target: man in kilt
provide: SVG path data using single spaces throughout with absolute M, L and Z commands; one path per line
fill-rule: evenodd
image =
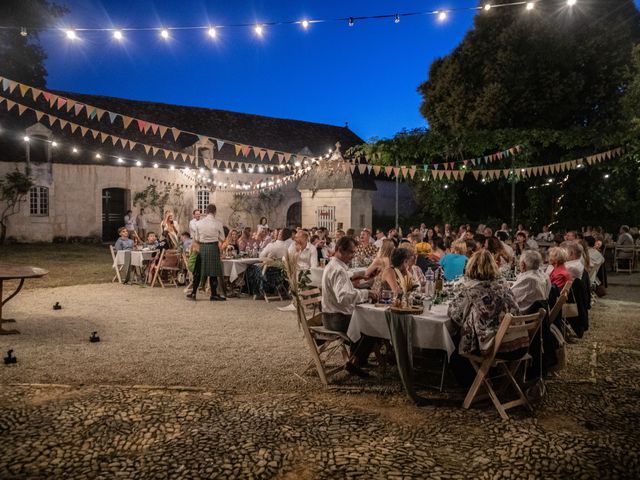
M 220 257 L 219 242 L 223 241 L 225 237 L 222 222 L 215 218 L 216 208 L 215 204 L 208 204 L 206 211 L 206 217 L 196 222 L 196 239 L 200 244 L 200 252 L 194 269 L 193 288 L 192 293 L 186 296 L 194 301 L 196 298 L 196 293 L 202 277 L 209 278 L 211 292 L 210 301 L 225 301 L 226 297 L 217 294 L 217 278 L 223 278 L 223 267 Z

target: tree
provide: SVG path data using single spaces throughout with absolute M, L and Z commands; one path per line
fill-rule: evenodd
M 55 26 L 56 20 L 65 14 L 66 9 L 47 0 L 3 0 L 0 4 L 0 17 L 3 26 L 16 28 L 0 29 L 0 62 L 3 76 L 41 88 L 45 86 L 47 73 L 44 63 L 47 57 L 39 41 L 39 33 L 42 29 Z M 26 28 L 26 36 L 21 35 L 20 27 Z
M 0 245 L 5 243 L 7 228 L 7 222 L 9 217 L 18 213 L 20 209 L 21 204 L 33 185 L 33 183 L 29 176 L 17 170 L 5 174 L 4 178 L 0 179 L 0 204 L 5 204 L 1 207 L 0 214 Z

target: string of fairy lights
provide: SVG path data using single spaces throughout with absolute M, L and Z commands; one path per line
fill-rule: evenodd
M 164 25 L 152 27 L 101 27 L 97 28 L 81 26 L 76 26 L 40 28 L 32 25 L 0 25 L 0 30 L 13 30 L 25 37 L 32 32 L 43 32 L 50 31 L 59 32 L 70 41 L 78 41 L 82 39 L 83 34 L 96 33 L 107 33 L 116 41 L 122 42 L 126 39 L 128 33 L 141 32 L 150 32 L 155 34 L 165 41 L 170 41 L 177 33 L 185 31 L 203 31 L 209 38 L 214 40 L 219 37 L 221 31 L 228 29 L 250 29 L 256 37 L 261 38 L 265 36 L 268 28 L 279 26 L 296 26 L 305 31 L 309 30 L 313 25 L 331 23 L 342 23 L 353 29 L 357 23 L 368 21 L 392 21 L 396 24 L 401 23 L 401 19 L 412 17 L 434 17 L 438 23 L 446 22 L 456 13 L 468 11 L 478 11 L 484 14 L 489 14 L 493 10 L 499 8 L 522 8 L 526 13 L 535 10 L 536 5 L 544 2 L 544 0 L 522 0 L 508 3 L 492 3 L 488 1 L 482 5 L 466 7 L 446 8 L 422 11 L 389 13 L 377 15 L 366 15 L 332 18 L 307 18 L 276 21 L 231 23 L 225 24 L 214 23 L 203 25 L 170 26 Z M 579 0 L 566 0 L 567 7 L 574 7 Z

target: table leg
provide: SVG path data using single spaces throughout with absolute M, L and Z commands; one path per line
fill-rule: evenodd
M 2 316 L 3 306 L 10 300 L 17 295 L 22 288 L 24 281 L 24 277 L 20 282 L 16 290 L 5 299 L 3 299 L 3 280 L 0 280 L 0 335 L 18 334 L 20 333 L 17 329 L 12 329 L 6 330 L 2 328 L 2 323 L 15 322 L 15 319 L 4 319 Z

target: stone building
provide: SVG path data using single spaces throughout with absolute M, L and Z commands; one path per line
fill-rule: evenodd
M 182 229 L 186 229 L 192 210 L 214 202 L 218 207 L 218 216 L 229 226 L 246 225 L 255 226 L 263 215 L 272 226 L 312 226 L 330 220 L 332 227 L 372 227 L 372 205 L 379 181 L 358 173 L 351 174 L 341 152 L 364 141 L 348 128 L 295 120 L 281 119 L 227 111 L 64 92 L 50 92 L 75 102 L 143 120 L 139 128 L 128 128 L 123 122 L 75 115 L 72 109 L 62 108 L 41 96 L 33 100 L 15 90 L 1 93 L 28 107 L 20 114 L 0 107 L 0 179 L 10 170 L 29 170 L 35 184 L 18 213 L 8 219 L 8 237 L 23 242 L 68 240 L 77 238 L 113 241 L 126 211 L 132 209 L 135 215 L 144 204 L 150 230 L 158 229 L 163 211 L 171 210 Z M 239 156 L 232 142 L 284 152 L 311 159 L 323 157 L 321 163 L 300 179 L 291 177 L 291 169 L 281 170 L 278 159 L 258 158 L 258 151 Z M 72 132 L 64 122 L 74 122 L 89 129 L 123 137 L 139 144 L 134 150 L 102 141 L 95 135 Z M 285 180 L 280 188 L 268 189 L 252 195 L 239 195 L 237 190 L 219 187 L 214 184 L 239 184 L 277 179 Z M 146 135 L 142 125 L 145 121 L 172 126 L 184 131 L 198 134 L 182 134 L 176 139 L 169 134 L 162 138 Z M 161 155 L 162 148 L 192 155 L 193 165 Z M 212 169 L 216 160 L 233 161 L 233 171 Z M 250 170 L 242 165 L 257 164 L 265 165 L 265 172 Z M 329 159 L 323 159 L 338 142 L 340 146 Z M 215 138 L 230 140 L 222 146 L 216 145 Z M 206 172 L 198 179 L 199 168 Z M 45 113 L 37 118 L 35 110 Z M 52 122 L 49 113 L 59 119 Z M 31 140 L 23 141 L 25 134 Z

